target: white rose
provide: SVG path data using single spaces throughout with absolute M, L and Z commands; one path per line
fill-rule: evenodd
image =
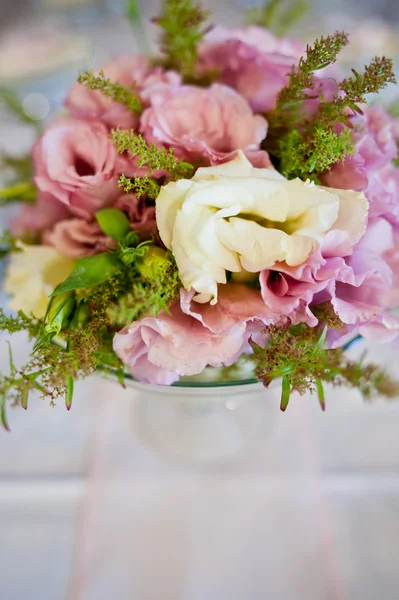
M 289 181 L 275 170 L 254 168 L 242 152 L 238 152 L 237 158 L 230 162 L 214 167 L 200 168 L 191 180 L 184 179 L 167 184 L 161 190 L 156 203 L 156 219 L 160 235 L 165 245 L 174 254 L 182 283 L 187 290 L 193 288 L 197 293 L 195 299 L 201 303 L 217 303 L 217 284 L 226 282 L 226 271 L 237 272 L 245 270 L 253 273 L 272 268 L 279 261 L 291 266 L 301 265 L 318 246 L 323 236 L 332 229 L 345 230 L 353 246 L 364 234 L 368 203 L 363 193 L 320 187 L 309 181 L 304 182 L 299 179 Z
M 13 253 L 7 268 L 4 286 L 5 291 L 12 296 L 8 306 L 13 310 L 21 310 L 27 314 L 40 318 L 45 316 L 50 295 L 58 284 L 65 280 L 72 271 L 74 264 L 73 260 L 61 254 L 50 246 L 28 245 L 20 243 L 19 246 L 21 251 Z

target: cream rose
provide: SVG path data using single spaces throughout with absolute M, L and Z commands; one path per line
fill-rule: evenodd
M 199 168 L 192 179 L 172 182 L 162 188 L 156 203 L 156 218 L 160 235 L 166 247 L 172 251 L 175 257 L 183 285 L 188 290 L 192 288 L 197 292 L 195 301 L 217 303 L 217 284 L 226 282 L 226 270 L 235 273 L 243 270 L 255 272 L 273 268 L 276 263 L 284 262 L 290 266 L 297 266 L 305 262 L 309 255 L 317 249 L 321 240 L 327 232 L 335 229 L 345 231 L 352 245 L 358 242 L 365 231 L 368 203 L 364 195 L 357 192 L 320 187 L 309 181 L 287 180 L 274 169 L 258 169 L 253 167 L 243 153 L 239 151 L 235 160 L 213 167 Z
M 6 292 L 12 296 L 8 306 L 14 310 L 21 310 L 38 318 L 44 317 L 49 300 L 49 296 L 54 290 L 57 285 L 66 279 L 72 270 L 74 264 L 73 260 L 61 254 L 53 248 L 46 246 L 27 245 L 20 243 L 20 252 L 13 253 L 7 268 L 4 287 Z

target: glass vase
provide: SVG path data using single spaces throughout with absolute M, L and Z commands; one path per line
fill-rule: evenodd
M 144 384 L 128 379 L 126 385 L 134 391 L 134 428 L 137 436 L 143 444 L 168 459 L 211 466 L 235 460 L 251 448 L 260 437 L 271 427 L 273 416 L 278 412 L 280 388 L 277 382 L 267 389 L 257 381 L 252 379 L 239 381 L 221 382 L 183 382 L 170 386 L 164 386 Z

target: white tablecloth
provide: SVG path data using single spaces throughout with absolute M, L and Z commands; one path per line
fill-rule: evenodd
M 19 409 L 10 412 L 11 435 L 0 431 L 0 566 L 4 599 L 23 600 L 28 596 L 36 600 L 99 600 L 144 598 L 150 600 L 240 600 L 244 598 L 271 598 L 278 600 L 371 599 L 395 600 L 399 579 L 396 559 L 399 549 L 399 403 L 377 402 L 365 405 L 356 392 L 336 391 L 327 393 L 327 411 L 323 415 L 314 398 L 294 398 L 285 414 L 278 412 L 278 397 L 272 398 L 271 420 L 249 454 L 230 465 L 208 469 L 172 463 L 148 450 L 133 434 L 137 427 L 133 392 L 120 389 L 115 383 L 92 380 L 79 385 L 70 414 L 60 405 L 53 409 L 34 399 L 27 412 Z M 379 348 L 373 356 L 393 363 L 393 352 Z M 6 356 L 2 343 L 1 365 L 5 367 Z

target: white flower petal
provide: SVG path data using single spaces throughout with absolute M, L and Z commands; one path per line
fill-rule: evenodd
M 162 188 L 156 201 L 156 217 L 157 225 L 161 239 L 167 248 L 171 250 L 173 224 L 175 220 L 177 212 L 182 206 L 188 191 L 192 186 L 191 180 L 180 180 L 177 182 L 171 182 Z
M 10 309 L 21 310 L 38 318 L 44 317 L 49 300 L 49 296 L 58 284 L 65 280 L 72 270 L 75 262 L 68 257 L 61 255 L 53 248 L 49 246 L 39 246 L 20 244 L 21 252 L 13 253 L 7 268 L 4 286 L 5 291 L 12 296 L 9 302 Z
M 192 287 L 197 293 L 196 302 L 217 302 L 217 285 L 226 281 L 226 270 L 237 274 L 242 270 L 255 273 L 272 268 L 277 263 L 284 262 L 291 267 L 301 265 L 318 247 L 325 235 L 332 230 L 346 232 L 351 243 L 356 243 L 364 233 L 368 204 L 363 194 L 320 187 L 309 181 L 303 182 L 298 179 L 289 181 L 272 169 L 255 169 L 241 151 L 235 159 L 222 165 L 198 169 L 192 180 L 168 184 L 162 189 L 157 201 L 157 220 L 161 236 L 166 246 L 173 251 L 184 287 L 188 290 Z
M 352 245 L 358 243 L 365 233 L 367 225 L 367 218 L 369 205 L 365 195 L 361 192 L 322 187 L 322 189 L 337 195 L 339 199 L 339 213 L 336 221 L 334 224 L 334 229 L 342 230 L 347 232 L 350 241 Z

